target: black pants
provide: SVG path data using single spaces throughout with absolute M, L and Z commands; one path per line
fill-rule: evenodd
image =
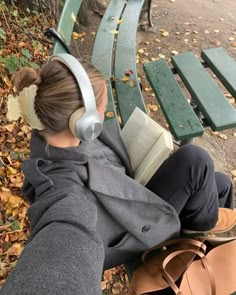
M 214 172 L 214 167 L 213 162 L 208 153 L 199 147 L 189 144 L 180 148 L 174 153 L 164 162 L 151 179 L 146 186 L 152 191 L 172 205 L 176 210 L 179 215 L 181 223 L 183 229 L 200 230 L 208 230 L 214 227 L 217 221 L 218 215 L 218 208 L 221 207 L 233 208 L 233 190 L 232 183 L 229 177 L 221 173 Z

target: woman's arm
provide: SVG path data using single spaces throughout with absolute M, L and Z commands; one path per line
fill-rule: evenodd
M 31 232 L 30 240 L 18 261 L 18 263 L 1 289 L 0 294 L 5 295 L 52 295 L 62 295 L 82 294 L 91 295 L 100 294 L 100 283 L 103 269 L 104 253 L 102 242 L 96 233 L 96 207 L 84 197 L 79 198 L 78 195 L 54 191 L 45 198 L 33 204 L 29 213 L 30 219 L 34 225 Z M 48 204 L 47 200 L 51 200 Z M 52 205 L 48 207 L 50 202 Z M 45 206 L 44 210 L 41 209 Z

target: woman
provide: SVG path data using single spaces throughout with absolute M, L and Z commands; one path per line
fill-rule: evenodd
M 32 133 L 30 160 L 25 161 L 22 168 L 25 175 L 24 194 L 31 204 L 29 215 L 31 226 L 30 240 L 10 277 L 1 291 L 5 294 L 31 294 L 30 290 L 34 290 L 33 294 L 98 294 L 102 270 L 128 261 L 145 249 L 170 238 L 178 236 L 180 229 L 206 231 L 212 229 L 217 222 L 219 206 L 233 208 L 233 194 L 231 181 L 227 176 L 214 172 L 213 162 L 205 151 L 193 145 L 187 145 L 181 148 L 166 160 L 147 184 L 146 188 L 134 181 L 127 154 L 117 130 L 112 126 L 104 126 L 103 131 L 99 137 L 91 142 L 81 141 L 69 126 L 70 115 L 84 105 L 81 91 L 83 84 L 78 86 L 74 75 L 62 61 L 54 59 L 42 67 L 39 73 L 26 67 L 14 75 L 14 84 L 20 95 L 19 103 L 22 117 L 35 129 Z M 97 111 L 103 121 L 107 102 L 106 82 L 100 73 L 90 66 L 86 66 L 86 71 L 90 79 L 96 100 Z M 16 111 L 9 101 L 9 116 Z

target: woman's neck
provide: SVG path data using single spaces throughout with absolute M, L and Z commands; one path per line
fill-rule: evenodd
M 70 130 L 66 130 L 56 134 L 47 134 L 44 136 L 48 144 L 52 146 L 61 148 L 74 147 L 78 146 L 80 144 L 80 140 L 71 133 Z

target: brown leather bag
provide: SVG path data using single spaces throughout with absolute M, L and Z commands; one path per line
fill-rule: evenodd
M 163 290 L 169 287 L 173 290 L 174 294 L 183 295 L 229 295 L 236 291 L 236 240 L 233 238 L 227 242 L 223 238 L 224 244 L 219 245 L 212 249 L 207 253 L 207 247 L 205 241 L 207 237 L 196 239 L 186 239 L 182 238 L 165 242 L 144 252 L 142 259 L 144 264 L 137 268 L 133 274 L 130 284 L 129 294 L 134 295 L 151 294 L 156 291 Z M 148 258 L 155 251 L 160 252 L 149 259 Z M 177 287 L 176 281 L 181 281 Z M 215 240 L 210 238 L 213 242 Z

